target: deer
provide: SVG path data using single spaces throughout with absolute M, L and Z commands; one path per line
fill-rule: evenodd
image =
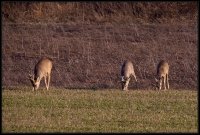
M 156 88 L 159 88 L 160 91 L 162 87 L 163 82 L 164 84 L 164 90 L 166 90 L 166 86 L 168 90 L 169 88 L 169 81 L 168 77 L 169 71 L 169 65 L 165 60 L 161 60 L 157 66 L 157 72 L 156 77 L 155 79 L 157 84 Z
M 137 80 L 134 70 L 133 63 L 131 61 L 127 60 L 125 61 L 124 61 L 123 65 L 121 67 L 121 80 L 122 90 L 127 91 L 128 91 L 128 85 L 130 80 L 132 76 L 134 77 L 136 82 L 137 82 Z
M 42 57 L 37 63 L 35 66 L 34 70 L 34 74 L 32 76 L 30 73 L 28 79 L 30 80 L 33 87 L 32 91 L 34 91 L 38 89 L 40 84 L 40 82 L 42 79 L 43 77 L 44 79 L 44 80 L 46 87 L 46 88 L 48 92 L 50 81 L 51 75 L 52 65 L 53 67 L 52 61 L 53 60 L 47 57 Z

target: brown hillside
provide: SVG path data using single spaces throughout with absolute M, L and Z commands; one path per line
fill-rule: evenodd
M 156 3 L 150 2 L 127 3 L 125 2 L 114 3 L 116 2 L 102 3 L 96 2 L 92 4 L 82 3 L 60 3 L 56 2 L 52 3 L 35 3 L 3 2 L 2 7 L 3 18 L 2 35 L 2 76 L 3 86 L 31 86 L 27 77 L 28 73 L 33 72 L 33 68 L 39 58 L 43 56 L 50 56 L 54 61 L 54 67 L 52 73 L 52 78 L 50 86 L 62 87 L 85 88 L 120 88 L 120 67 L 124 60 L 128 59 L 134 62 L 135 70 L 139 83 L 137 86 L 131 79 L 130 85 L 130 89 L 152 89 L 154 82 L 154 76 L 156 73 L 156 66 L 161 59 L 167 60 L 170 65 L 169 82 L 171 88 L 184 89 L 197 89 L 197 77 L 198 73 L 197 64 L 197 9 L 196 2 L 175 2 L 165 5 L 161 2 Z M 161 17 L 149 15 L 160 11 Z M 63 14 L 57 13 L 62 11 Z M 41 10 L 37 8 L 41 6 Z M 44 82 L 40 85 L 44 86 Z M 22 7 L 17 9 L 16 7 Z
M 18 23 L 27 22 L 43 22 L 50 23 L 48 22 L 61 23 L 78 23 L 82 22 L 87 23 L 112 23 L 110 24 L 117 23 L 155 23 L 190 23 L 197 19 L 197 15 L 198 11 L 197 9 L 198 3 L 194 1 L 192 2 L 2 2 L 2 12 L 3 20 L 7 22 L 14 22 Z

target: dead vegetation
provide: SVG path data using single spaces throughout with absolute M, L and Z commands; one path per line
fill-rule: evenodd
M 60 22 L 65 23 L 99 23 L 97 24 L 107 23 L 111 24 L 116 23 L 173 23 L 191 23 L 192 21 L 197 19 L 197 14 L 198 10 L 197 9 L 198 3 L 194 1 L 192 2 L 2 2 L 2 12 L 4 21 L 20 23 L 25 22 L 43 22 L 47 23 L 51 22 L 56 23 Z
M 13 86 L 26 85 L 31 87 L 30 82 L 25 79 L 27 74 L 32 70 L 32 68 L 42 56 L 50 56 L 55 62 L 52 71 L 52 77 L 51 86 L 74 88 L 120 88 L 120 65 L 125 59 L 129 59 L 134 63 L 135 72 L 137 76 L 139 89 L 152 89 L 157 63 L 162 59 L 168 60 L 170 66 L 170 88 L 183 89 L 197 89 L 197 73 L 198 75 L 197 64 L 197 2 L 139 2 L 108 2 L 104 3 L 96 2 L 92 3 L 80 2 L 55 2 L 51 3 L 47 2 L 2 2 L 2 9 L 3 18 L 2 33 L 2 76 L 3 86 Z M 130 89 L 137 87 L 130 82 Z M 163 14 L 159 15 L 151 15 L 159 12 Z

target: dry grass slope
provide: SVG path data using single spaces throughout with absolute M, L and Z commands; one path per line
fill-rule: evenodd
M 156 23 L 191 23 L 192 21 L 197 19 L 198 7 L 198 2 L 192 1 L 194 2 L 2 2 L 2 8 L 3 18 L 5 21 L 18 23 L 25 22 L 62 22 L 67 23 L 65 22 L 78 23 L 82 22 L 93 23 L 112 23 L 110 24 L 117 23 Z
M 117 3 L 110 2 L 106 3 L 94 2 L 95 3 L 57 2 L 52 3 L 46 2 L 2 2 L 3 23 L 2 32 L 2 67 L 3 77 L 2 75 L 3 86 L 14 86 L 25 85 L 30 86 L 30 82 L 26 78 L 28 73 L 32 72 L 34 66 L 40 57 L 45 56 L 50 56 L 54 61 L 54 66 L 52 72 L 52 78 L 50 86 L 54 86 L 72 88 L 120 88 L 120 66 L 126 58 L 134 62 L 136 75 L 139 81 L 138 88 L 130 80 L 130 89 L 152 89 L 157 64 L 162 59 L 166 60 L 170 63 L 169 79 L 170 87 L 176 89 L 197 89 L 197 2 L 160 2 L 156 3 L 150 2 L 115 2 Z M 32 24 L 21 24 L 25 22 L 32 22 Z

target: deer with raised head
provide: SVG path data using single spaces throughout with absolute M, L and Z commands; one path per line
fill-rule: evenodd
M 166 61 L 162 60 L 161 60 L 158 65 L 157 68 L 157 74 L 155 79 L 157 83 L 157 86 L 155 87 L 159 88 L 160 91 L 162 87 L 162 85 L 164 82 L 164 88 L 166 91 L 166 88 L 169 89 L 169 83 L 168 79 L 169 69 L 169 65 Z
M 42 58 L 41 58 L 35 66 L 34 70 L 34 74 L 32 75 L 29 74 L 29 79 L 31 82 L 33 87 L 33 91 L 37 90 L 39 87 L 41 79 L 44 77 L 44 81 L 46 86 L 47 91 L 49 88 L 50 80 L 51 76 L 52 62 L 52 60 L 50 58 L 44 57 Z
M 128 85 L 131 78 L 132 75 L 135 79 L 137 83 L 137 79 L 135 74 L 133 65 L 131 61 L 124 61 L 124 62 L 121 68 L 121 80 L 122 90 L 128 91 Z

